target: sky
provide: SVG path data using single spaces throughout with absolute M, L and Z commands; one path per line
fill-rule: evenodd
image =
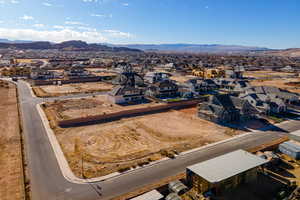
M 258 46 L 272 48 L 293 48 L 300 47 L 300 0 L 294 0 L 0 0 L 0 38 L 15 40 L 29 40 L 59 42 L 69 40 L 82 40 L 91 43 L 138 44 L 155 44 L 180 43 L 237 45 Z

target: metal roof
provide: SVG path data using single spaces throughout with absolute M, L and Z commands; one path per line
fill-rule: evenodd
M 175 180 L 177 181 L 170 182 L 168 185 L 169 189 L 176 193 L 180 193 L 180 192 L 185 190 L 188 189 L 181 181 Z
M 292 140 L 285 142 L 279 145 L 279 147 L 284 147 L 284 148 L 292 150 L 294 152 L 300 152 L 300 143 Z
M 152 191 L 145 193 L 137 197 L 130 199 L 133 200 L 159 200 L 163 198 L 164 196 L 161 194 L 156 190 L 152 190 Z
M 196 164 L 188 167 L 188 169 L 211 183 L 216 183 L 246 171 L 256 167 L 264 164 L 268 162 L 268 161 L 257 156 L 247 152 L 243 150 L 238 150 L 231 152 L 215 158 Z
M 166 200 L 182 200 L 182 198 L 175 193 L 170 193 L 166 198 Z
M 288 134 L 293 135 L 300 136 L 300 130 L 295 131 Z

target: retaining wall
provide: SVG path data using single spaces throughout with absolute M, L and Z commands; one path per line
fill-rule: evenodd
M 31 84 L 36 86 L 49 85 L 53 85 L 58 83 L 56 82 L 61 82 L 61 84 L 79 83 L 90 82 L 96 82 L 104 80 L 107 80 L 113 78 L 113 76 L 95 76 L 97 77 L 81 78 L 74 79 L 58 80 L 31 80 Z
M 114 113 L 104 114 L 79 118 L 67 120 L 62 120 L 58 122 L 58 125 L 62 127 L 66 127 L 79 126 L 93 124 L 104 122 L 107 122 L 121 119 L 122 118 L 126 118 L 155 113 L 162 112 L 172 109 L 178 109 L 187 108 L 195 106 L 199 103 L 205 99 L 203 98 L 201 99 L 193 100 L 189 100 L 177 102 L 167 103 L 167 104 L 149 107 L 143 108 L 139 108 L 135 109 L 116 112 Z

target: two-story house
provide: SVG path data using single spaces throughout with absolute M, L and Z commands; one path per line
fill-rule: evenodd
M 228 123 L 244 121 L 253 118 L 258 113 L 256 109 L 246 100 L 226 94 L 221 94 L 223 95 L 217 95 L 211 96 L 207 102 L 200 103 L 198 106 L 198 116 L 203 119 L 204 119 L 218 123 Z

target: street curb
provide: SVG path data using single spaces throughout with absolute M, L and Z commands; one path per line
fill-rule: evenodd
M 57 140 L 55 135 L 49 124 L 49 122 L 44 112 L 41 107 L 41 105 L 45 103 L 41 103 L 36 105 L 39 114 L 44 125 L 44 127 L 47 133 L 50 143 L 55 154 L 55 156 L 57 160 L 61 171 L 66 180 L 73 183 L 84 184 L 88 183 L 99 182 L 109 179 L 118 177 L 127 174 L 131 173 L 139 169 L 150 167 L 152 167 L 155 165 L 170 159 L 171 158 L 164 158 L 157 161 L 151 163 L 142 167 L 138 167 L 134 169 L 129 170 L 123 173 L 116 172 L 105 176 L 95 178 L 87 179 L 78 178 L 71 170 L 58 141 Z M 177 156 L 182 156 L 188 154 L 214 146 L 234 140 L 238 138 L 245 137 L 252 134 L 255 134 L 256 131 L 252 132 L 251 132 L 240 135 L 221 141 L 214 143 L 209 144 L 198 148 L 192 149 L 181 153 Z
M 69 165 L 59 144 L 54 133 L 50 127 L 49 121 L 48 120 L 46 116 L 41 107 L 41 104 L 37 104 L 36 107 L 38 112 L 40 116 L 45 129 L 50 143 L 54 152 L 59 166 L 64 178 L 70 182 L 79 184 L 91 182 L 87 180 L 89 179 L 81 179 L 75 176 L 71 169 L 70 169 Z
M 45 129 L 49 140 L 53 150 L 59 166 L 64 178 L 70 182 L 80 184 L 86 184 L 90 183 L 99 182 L 110 179 L 120 177 L 120 176 L 132 173 L 140 169 L 149 168 L 167 160 L 170 160 L 170 158 L 164 158 L 157 161 L 151 163 L 142 167 L 138 167 L 134 168 L 122 173 L 117 172 L 109 174 L 105 176 L 88 179 L 79 178 L 75 176 L 70 167 L 68 163 L 57 139 L 53 131 L 50 126 L 49 122 L 44 112 L 40 106 L 45 103 L 41 103 L 36 105 L 37 110 L 39 114 Z M 249 135 L 256 134 L 254 133 L 259 132 L 259 130 L 255 130 L 250 132 L 239 135 L 217 142 L 209 144 L 193 149 L 181 153 L 177 156 L 182 156 L 214 146 L 226 143 L 239 138 L 246 137 Z M 284 124 L 290 121 L 285 121 L 277 124 Z
M 147 167 L 150 167 L 164 161 L 169 160 L 169 158 L 164 158 L 146 165 L 143 167 L 137 167 L 134 169 L 129 170 L 123 173 L 116 172 L 100 177 L 93 178 L 89 179 L 84 179 L 76 177 L 70 168 L 70 167 L 66 159 L 58 141 L 53 131 L 50 126 L 49 122 L 44 112 L 41 107 L 42 103 L 36 105 L 36 107 L 40 116 L 45 129 L 56 158 L 61 171 L 66 180 L 73 183 L 82 184 L 97 182 L 103 181 L 109 179 L 118 177 L 123 175 L 128 174 L 136 170 Z
M 32 86 L 26 81 L 23 81 L 27 86 L 29 89 L 32 97 L 36 98 L 40 98 L 38 97 L 34 94 Z

